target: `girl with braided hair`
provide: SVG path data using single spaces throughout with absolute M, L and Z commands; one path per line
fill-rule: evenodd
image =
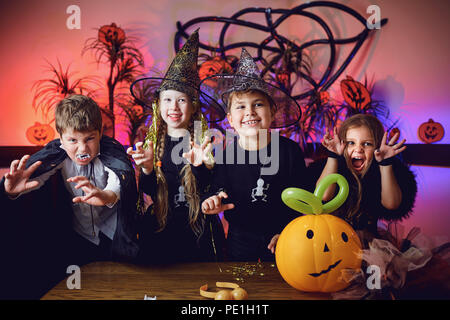
M 213 261 L 221 258 L 221 245 L 224 240 L 224 234 L 221 222 L 217 217 L 206 217 L 200 210 L 200 193 L 208 187 L 210 170 L 206 167 L 214 165 L 208 159 L 212 146 L 205 134 L 206 122 L 202 112 L 198 89 L 197 57 L 198 53 L 198 32 L 196 31 L 189 38 L 172 62 L 157 92 L 157 96 L 153 103 L 153 120 L 145 142 L 137 142 L 135 151 L 130 147 L 127 151 L 141 170 L 138 188 L 151 197 L 153 204 L 148 208 L 140 225 L 140 252 L 138 261 L 149 263 L 160 263 L 190 261 Z M 131 91 L 134 96 L 133 87 L 136 82 L 153 78 L 145 78 L 137 81 L 132 85 Z M 198 122 L 203 130 L 193 129 Z M 193 143 L 199 140 L 203 142 L 199 145 Z M 198 130 L 201 134 L 194 135 Z

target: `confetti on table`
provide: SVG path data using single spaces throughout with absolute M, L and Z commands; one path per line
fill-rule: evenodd
M 236 281 L 243 282 L 245 281 L 244 277 L 253 276 L 264 276 L 264 272 L 262 272 L 264 268 L 260 261 L 259 261 L 255 264 L 245 263 L 241 265 L 231 266 L 231 269 L 227 269 L 226 271 L 227 273 L 231 273 Z

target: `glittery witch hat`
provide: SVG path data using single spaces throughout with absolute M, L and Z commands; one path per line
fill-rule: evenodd
M 200 79 L 198 73 L 197 65 L 199 46 L 199 35 L 197 30 L 191 34 L 182 48 L 177 53 L 170 65 L 164 77 L 148 77 L 136 80 L 130 87 L 131 93 L 137 102 L 142 105 L 150 107 L 151 101 L 153 102 L 158 99 L 160 91 L 169 90 L 174 90 L 185 93 L 190 97 L 193 104 L 200 103 L 202 112 L 208 122 L 216 122 L 224 119 L 225 114 L 221 106 L 199 90 Z M 143 87 L 143 82 L 146 82 L 156 89 L 151 98 L 142 96 L 139 92 L 139 87 Z
M 281 128 L 290 126 L 299 121 L 301 114 L 301 109 L 297 102 L 284 90 L 265 81 L 260 76 L 260 72 L 256 64 L 251 56 L 245 48 L 243 47 L 237 70 L 234 75 L 224 74 L 217 74 L 203 80 L 200 84 L 201 91 L 214 98 L 218 104 L 222 105 L 223 109 L 227 111 L 228 99 L 231 92 L 238 91 L 257 90 L 267 94 L 272 101 L 276 108 L 276 112 L 270 128 Z
M 148 77 L 136 80 L 130 87 L 131 94 L 138 103 L 144 106 L 152 108 L 152 122 L 148 130 L 144 143 L 143 148 L 147 149 L 151 141 L 153 144 L 153 150 L 155 154 L 157 143 L 159 119 L 159 93 L 165 90 L 174 90 L 185 93 L 190 97 L 193 107 L 196 108 L 200 104 L 201 111 L 200 118 L 202 125 L 200 137 L 194 137 L 202 142 L 206 136 L 206 132 L 208 128 L 207 121 L 220 121 L 224 119 L 225 113 L 221 107 L 214 100 L 209 98 L 206 94 L 204 97 L 199 89 L 200 80 L 197 69 L 199 42 L 198 30 L 195 30 L 187 40 L 182 49 L 178 51 L 175 57 L 171 63 L 164 77 Z M 142 192 L 140 192 L 137 207 L 138 211 L 143 215 L 144 211 Z M 154 167 L 161 167 L 161 161 L 156 161 L 156 157 L 154 157 Z M 141 88 L 150 88 L 155 88 L 147 91 L 144 97 Z

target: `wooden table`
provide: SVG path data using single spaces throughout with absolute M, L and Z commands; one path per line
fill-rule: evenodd
M 249 300 L 279 300 L 302 299 L 331 299 L 330 294 L 300 292 L 290 286 L 283 280 L 274 263 L 267 262 L 258 264 L 254 263 L 233 262 L 221 263 L 189 263 L 159 266 L 142 266 L 130 264 L 113 262 L 96 262 L 81 267 L 81 289 L 67 289 L 66 278 L 44 295 L 42 299 L 124 299 L 143 300 L 145 295 L 152 297 L 156 296 L 158 300 L 177 300 L 198 299 L 209 300 L 199 295 L 199 287 L 207 283 L 211 291 L 219 291 L 215 286 L 216 281 L 237 283 L 248 292 Z

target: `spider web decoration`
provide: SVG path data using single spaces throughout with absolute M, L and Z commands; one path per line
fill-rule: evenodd
M 253 8 L 246 8 L 237 12 L 230 17 L 212 16 L 198 17 L 183 24 L 178 21 L 176 25 L 177 29 L 174 40 L 174 47 L 177 52 L 181 47 L 183 38 L 187 39 L 189 35 L 186 30 L 190 28 L 194 31 L 201 23 L 222 23 L 217 47 L 201 42 L 199 47 L 225 59 L 229 51 L 238 48 L 246 47 L 255 48 L 257 53 L 253 60 L 263 65 L 261 75 L 264 79 L 285 90 L 302 106 L 303 116 L 299 123 L 294 125 L 298 130 L 303 129 L 305 136 L 302 144 L 308 140 L 313 141 L 319 137 L 325 123 L 334 125 L 338 117 L 335 105 L 320 103 L 318 99 L 341 75 L 353 59 L 371 32 L 377 29 L 369 29 L 366 24 L 366 18 L 348 6 L 330 1 L 319 1 L 300 5 L 291 9 Z M 325 37 L 308 41 L 300 44 L 295 41 L 289 39 L 277 31 L 282 22 L 293 16 L 299 16 L 310 19 L 323 30 Z M 362 31 L 355 36 L 344 38 L 337 38 L 325 20 L 308 9 L 319 8 L 320 7 L 343 12 L 351 16 L 362 25 Z M 312 78 L 311 65 L 306 54 L 307 49 L 318 45 L 326 45 L 329 49 L 330 54 L 325 68 L 318 77 Z M 248 41 L 229 43 L 227 33 L 232 25 L 245 27 L 267 33 L 266 37 L 259 43 Z M 354 44 L 351 50 L 342 63 L 337 66 L 337 46 Z M 265 24 L 258 23 L 245 20 L 247 14 L 264 16 Z M 300 79 L 306 80 L 306 89 L 296 93 L 294 89 L 295 84 Z M 380 26 L 384 26 L 389 20 L 385 18 L 380 21 Z M 313 113 L 314 118 L 304 119 Z M 318 110 L 307 110 L 315 107 Z M 315 75 L 320 70 L 314 70 Z M 307 123 L 306 128 L 303 123 Z

